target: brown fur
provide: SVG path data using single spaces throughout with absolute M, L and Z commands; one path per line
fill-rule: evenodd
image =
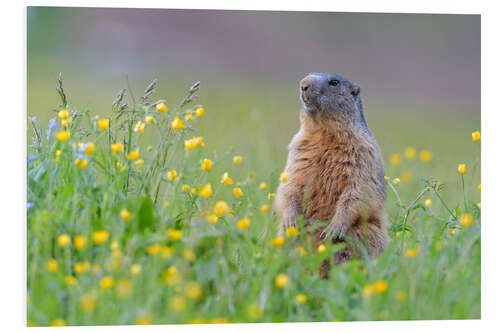
M 300 113 L 301 127 L 290 143 L 286 171 L 289 175 L 288 181 L 280 184 L 275 201 L 275 209 L 281 217 L 279 233 L 283 234 L 289 226 L 296 225 L 298 215 L 302 213 L 310 225 L 317 221 L 326 221 L 331 223 L 333 228 L 346 236 L 343 240 L 337 237 L 332 238 L 332 243 L 347 240 L 349 245 L 334 255 L 334 263 L 339 264 L 361 254 L 360 248 L 364 248 L 371 257 L 381 253 L 387 244 L 387 218 L 385 208 L 385 186 L 383 166 L 378 146 L 371 133 L 361 129 L 344 115 L 336 118 L 322 114 L 310 114 L 303 108 Z M 324 263 L 320 269 L 321 275 L 325 277 L 330 263 Z M 315 237 L 317 245 L 323 241 L 318 233 Z

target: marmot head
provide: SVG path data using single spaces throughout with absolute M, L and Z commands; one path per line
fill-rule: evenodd
M 302 108 L 307 115 L 319 120 L 331 120 L 341 122 L 357 123 L 358 120 L 364 123 L 364 118 L 360 94 L 360 87 L 356 84 L 338 74 L 314 73 L 310 73 L 300 81 L 300 97 Z

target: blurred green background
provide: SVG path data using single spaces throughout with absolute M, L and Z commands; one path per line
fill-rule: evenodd
M 43 125 L 47 124 L 59 102 L 55 89 L 55 80 L 59 72 L 63 73 L 65 89 L 73 105 L 79 109 L 88 108 L 96 115 L 108 115 L 117 91 L 126 86 L 125 75 L 129 76 L 135 95 L 140 96 L 147 85 L 154 77 L 159 79 L 157 98 L 165 98 L 170 109 L 178 104 L 192 83 L 201 80 L 200 97 L 197 102 L 205 106 L 206 114 L 200 121 L 198 135 L 205 135 L 208 151 L 222 151 L 234 146 L 236 152 L 245 156 L 248 169 L 264 173 L 283 168 L 286 158 L 286 146 L 299 126 L 298 82 L 309 72 L 326 72 L 343 74 L 361 86 L 368 121 L 383 151 L 388 175 L 395 178 L 405 169 L 421 174 L 422 166 L 418 164 L 405 164 L 395 167 L 388 165 L 388 156 L 395 152 L 402 153 L 406 146 L 431 150 L 434 154 L 433 162 L 425 165 L 425 175 L 433 175 L 457 183 L 456 163 L 475 164 L 472 175 L 479 183 L 478 144 L 471 141 L 470 132 L 480 129 L 480 15 L 443 15 L 238 11 L 29 7 L 27 13 L 28 67 L 28 116 L 36 116 Z

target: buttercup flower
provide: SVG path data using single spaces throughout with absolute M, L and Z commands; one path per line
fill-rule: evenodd
M 401 181 L 399 178 L 395 178 L 394 177 L 393 182 L 395 185 L 399 185 Z
M 214 214 L 219 217 L 221 217 L 228 213 L 230 209 L 228 205 L 225 201 L 217 201 L 214 207 Z
M 139 133 L 137 134 L 142 134 L 144 131 L 146 124 L 146 123 L 142 121 L 138 121 L 134 126 L 134 129 L 133 127 L 134 132 Z
M 382 280 L 380 280 L 375 282 L 374 282 L 373 286 L 376 293 L 383 293 L 388 289 L 388 285 L 386 281 Z
M 166 112 L 168 109 L 164 102 L 161 102 L 156 105 L 156 110 L 161 113 Z
M 167 235 L 170 239 L 175 241 L 178 240 L 182 238 L 182 232 L 181 230 L 173 229 L 168 229 L 167 231 Z
M 276 237 L 271 240 L 272 245 L 277 246 L 282 246 L 284 244 L 285 240 L 285 238 L 283 237 Z
M 103 131 L 108 129 L 109 128 L 109 124 L 110 122 L 108 118 L 102 118 L 98 120 L 97 125 L 99 128 L 99 129 L 103 130 Z
M 93 242 L 99 245 L 104 243 L 108 240 L 109 236 L 109 232 L 106 230 L 98 230 L 100 231 L 95 231 L 92 235 Z
M 416 149 L 413 147 L 407 147 L 405 150 L 405 154 L 406 158 L 411 160 L 415 158 L 417 153 Z
M 171 124 L 171 128 L 174 130 L 180 130 L 185 128 L 186 127 L 184 123 L 180 117 L 178 116 L 176 116 L 172 122 Z
M 412 178 L 412 173 L 408 171 L 406 171 L 401 174 L 401 180 L 404 182 L 410 182 Z
M 150 124 L 154 123 L 154 117 L 150 115 L 148 116 L 146 116 L 145 119 L 145 123 Z
M 280 288 L 282 289 L 286 287 L 289 283 L 289 277 L 285 274 L 279 274 L 275 279 L 275 285 Z
M 73 241 L 74 245 L 77 250 L 81 250 L 85 247 L 87 243 L 87 239 L 83 236 L 82 235 L 78 235 L 76 236 L 75 236 Z
M 139 159 L 140 156 L 139 151 L 140 150 L 136 149 L 132 151 L 128 154 L 126 156 L 127 159 L 134 161 L 138 159 Z
M 259 185 L 259 188 L 262 190 L 266 190 L 267 188 L 267 184 L 265 182 L 261 182 Z
M 46 265 L 47 270 L 50 272 L 56 272 L 58 268 L 58 264 L 56 260 L 52 258 L 50 259 L 49 259 Z
M 461 226 L 465 228 L 471 226 L 474 220 L 473 215 L 469 213 L 466 213 L 461 215 L 459 221 Z
M 201 299 L 203 292 L 201 285 L 197 282 L 191 281 L 192 282 L 188 282 L 184 288 L 184 291 L 187 297 L 193 300 L 197 300 Z
M 112 144 L 111 145 L 111 150 L 113 155 L 115 155 L 119 152 L 123 152 L 125 147 L 124 148 L 124 144 L 121 142 L 117 142 Z
M 185 115 L 184 119 L 187 121 L 191 121 L 195 118 L 194 117 L 191 113 L 189 113 Z
M 238 197 L 243 196 L 243 191 L 240 189 L 242 188 L 236 187 L 233 190 L 233 192 L 234 196 Z
M 426 201 L 425 199 L 424 205 L 427 207 L 431 207 L 432 205 L 432 201 L 431 199 L 427 199 Z
M 60 234 L 57 239 L 58 245 L 62 248 L 66 247 L 67 246 L 71 243 L 71 239 L 69 235 L 67 234 Z
M 56 133 L 56 137 L 59 141 L 63 142 L 67 141 L 70 137 L 71 134 L 70 131 L 66 130 L 61 130 Z
M 480 140 L 481 136 L 480 131 L 474 131 L 476 132 L 472 132 L 472 139 L 473 141 L 477 141 Z
M 238 165 L 242 163 L 243 159 L 243 157 L 241 156 L 234 156 L 233 159 L 233 163 L 236 165 Z
M 205 111 L 203 107 L 198 107 L 197 109 L 196 107 L 195 113 L 197 117 L 201 117 L 203 116 Z
M 213 163 L 210 159 L 206 159 L 206 158 L 202 161 L 201 166 L 201 168 L 205 171 L 210 171 L 212 169 Z
M 185 193 L 189 191 L 189 185 L 185 184 L 181 187 L 182 192 L 186 192 Z
M 105 289 L 109 289 L 113 287 L 114 283 L 114 278 L 110 276 L 105 276 L 100 279 L 100 284 L 101 288 Z
M 260 208 L 260 212 L 264 214 L 268 213 L 270 211 L 271 207 L 270 205 L 262 205 Z
M 307 296 L 303 294 L 298 294 L 295 299 L 295 300 L 298 304 L 302 304 L 306 302 L 307 300 Z
M 212 196 L 213 192 L 211 184 L 205 184 L 207 185 L 203 186 L 201 190 L 199 191 L 199 195 L 204 198 L 210 198 L 208 197 Z
M 326 251 L 327 249 L 325 245 L 324 244 L 320 244 L 317 249 L 318 254 L 319 253 L 322 253 Z
M 295 226 L 291 226 L 287 228 L 286 233 L 285 231 L 286 236 L 297 236 L 298 234 L 298 232 Z
M 124 208 L 122 209 L 121 209 L 120 213 L 120 217 L 124 220 L 126 221 L 130 219 L 131 215 L 131 213 L 128 209 Z
M 249 227 L 250 225 L 250 220 L 248 218 L 244 218 L 237 221 L 236 225 L 238 229 L 243 230 Z
M 406 256 L 411 258 L 416 257 L 419 253 L 421 248 L 420 246 L 416 246 L 418 247 L 412 249 L 408 249 L 406 252 Z
M 466 172 L 466 165 L 464 164 L 459 164 L 457 170 L 458 173 L 461 174 L 465 174 Z
M 141 266 L 138 264 L 133 264 L 132 266 L 131 264 L 130 270 L 130 274 L 134 276 L 139 274 L 141 271 Z
M 217 215 L 213 214 L 208 214 L 206 218 L 209 223 L 213 224 L 217 223 L 218 219 Z
M 59 118 L 63 120 L 68 119 L 69 117 L 69 113 L 67 109 L 61 109 L 58 113 Z
M 282 172 L 280 175 L 280 181 L 284 183 L 288 181 L 289 176 L 288 172 Z
M 175 180 L 178 177 L 177 172 L 177 171 L 173 169 L 173 170 L 168 171 L 167 174 L 167 178 L 171 181 Z
M 399 165 L 401 162 L 401 155 L 396 153 L 391 155 L 389 160 L 392 165 Z
M 233 181 L 229 176 L 227 172 L 225 172 L 222 177 L 221 182 L 222 184 L 227 185 L 232 185 L 233 183 Z
M 428 150 L 422 150 L 420 153 L 420 159 L 424 162 L 428 162 L 432 160 L 433 156 L 432 152 Z

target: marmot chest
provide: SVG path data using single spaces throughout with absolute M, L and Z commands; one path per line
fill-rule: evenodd
M 300 154 L 299 152 L 297 161 L 307 162 L 308 166 L 304 175 L 303 200 L 302 207 L 306 218 L 322 221 L 330 220 L 333 216 L 340 197 L 348 188 L 352 181 L 356 181 L 356 177 L 361 177 L 360 173 L 362 168 L 360 164 L 361 159 L 359 145 L 348 142 L 323 141 L 315 145 L 309 149 L 305 148 Z

